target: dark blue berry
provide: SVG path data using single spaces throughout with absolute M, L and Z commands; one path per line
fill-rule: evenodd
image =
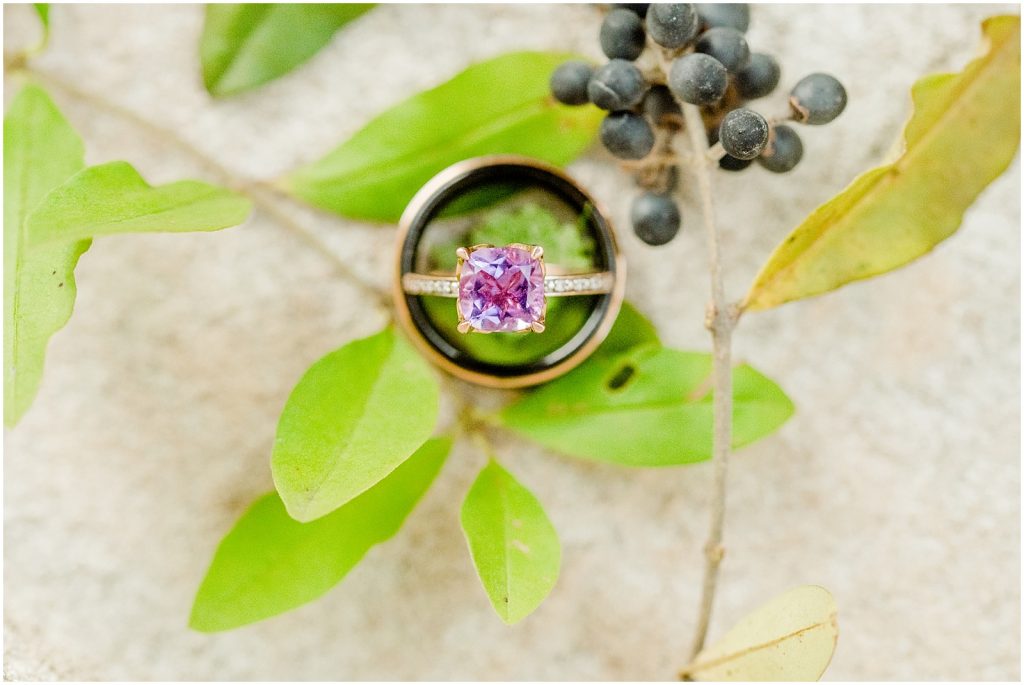
M 745 33 L 749 26 L 749 5 L 742 3 L 699 3 L 696 8 L 702 24 L 705 28 L 724 27 L 734 28 Z
M 721 99 L 725 93 L 728 85 L 728 76 L 726 68 L 715 58 L 702 53 L 692 53 L 673 60 L 668 77 L 668 86 L 674 94 L 685 102 L 698 105 L 709 105 Z
M 736 72 L 745 65 L 750 56 L 750 52 L 746 40 L 741 32 L 734 28 L 728 27 L 716 27 L 708 30 L 701 34 L 696 45 L 696 52 L 707 54 L 718 60 L 729 72 Z
M 550 79 L 550 88 L 553 95 L 560 102 L 570 105 L 581 105 L 589 102 L 588 85 L 593 74 L 593 66 L 581 61 L 569 61 L 556 68 Z
M 595 72 L 588 85 L 588 93 L 590 101 L 602 109 L 613 111 L 629 109 L 639 104 L 645 92 L 647 85 L 641 72 L 632 62 L 621 59 L 613 59 Z
M 735 158 L 730 155 L 726 155 L 719 159 L 719 167 L 724 170 L 731 171 L 741 171 L 749 167 L 753 163 L 753 159 L 744 160 Z
M 600 30 L 600 42 L 603 52 L 610 58 L 618 58 L 628 60 L 634 60 L 641 55 L 645 47 L 646 37 L 642 20 L 637 14 L 625 9 L 613 9 L 605 17 Z
M 763 53 L 751 53 L 749 60 L 736 74 L 736 84 L 740 95 L 745 99 L 755 99 L 767 96 L 775 89 L 780 80 L 781 70 L 777 61 L 770 55 Z
M 831 75 L 820 73 L 815 73 L 802 78 L 791 91 L 790 102 L 795 119 L 802 123 L 816 125 L 829 123 L 841 114 L 847 103 L 847 94 L 841 83 Z
M 607 115 L 600 126 L 600 137 L 602 142 L 611 154 L 622 159 L 640 159 L 647 156 L 654 147 L 655 139 L 654 133 L 649 123 L 643 116 L 629 112 L 614 112 Z
M 791 127 L 783 125 L 773 127 L 768 144 L 757 159 L 758 163 L 767 170 L 777 173 L 784 173 L 793 169 L 801 160 L 803 153 L 803 146 L 799 137 Z
M 671 241 L 679 231 L 681 223 L 681 216 L 678 206 L 669 195 L 647 192 L 639 196 L 634 200 L 631 210 L 631 218 L 635 234 L 644 242 L 649 245 L 656 246 L 665 244 Z
M 648 32 L 654 42 L 666 48 L 680 48 L 691 42 L 696 36 L 699 26 L 699 20 L 694 5 L 687 3 L 659 3 L 650 5 L 647 13 L 646 22 Z
M 769 133 L 769 126 L 764 117 L 750 109 L 740 108 L 728 112 L 722 121 L 719 131 L 719 139 L 727 154 L 741 160 L 751 160 L 758 156 L 764 149 L 768 141 Z
M 657 85 L 650 88 L 643 100 L 642 105 L 643 112 L 651 119 L 655 126 L 674 126 L 678 127 L 681 123 L 681 110 L 675 98 L 667 87 L 662 85 Z

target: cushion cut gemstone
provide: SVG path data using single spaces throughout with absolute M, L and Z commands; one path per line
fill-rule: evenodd
M 468 323 L 472 329 L 483 332 L 512 332 L 529 330 L 534 322 L 543 322 L 545 310 L 544 275 L 541 259 L 533 257 L 528 249 L 516 247 L 481 247 L 471 251 L 461 265 L 457 305 L 462 319 Z

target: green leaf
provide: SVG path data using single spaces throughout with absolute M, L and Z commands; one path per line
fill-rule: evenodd
M 308 60 L 327 44 L 339 29 L 371 8 L 373 4 L 329 4 L 269 3 L 265 4 L 209 4 L 206 8 L 206 17 L 200 42 L 200 54 L 205 86 L 212 95 L 223 96 L 246 91 L 284 75 Z
M 367 490 L 407 459 L 431 435 L 438 415 L 439 387 L 433 372 L 405 340 L 390 327 L 378 334 L 350 343 L 318 360 L 302 377 L 288 399 L 279 421 L 272 457 L 273 480 L 290 515 L 300 521 L 310 521 L 327 514 Z
M 198 181 L 181 181 L 155 187 L 148 185 L 134 168 L 126 162 L 112 162 L 84 169 L 50 193 L 28 218 L 28 232 L 33 244 L 135 232 L 178 232 L 218 230 L 243 223 L 251 208 L 249 200 L 236 193 Z
M 602 115 L 594 106 L 570 107 L 558 104 L 550 95 L 548 81 L 553 70 L 573 55 L 527 52 L 507 54 L 472 66 L 442 85 L 419 94 L 385 112 L 321 160 L 299 169 L 281 181 L 285 190 L 314 205 L 343 216 L 391 222 L 396 221 L 417 190 L 435 174 L 454 163 L 475 156 L 503 153 L 522 154 L 563 166 L 583 151 L 593 140 Z
M 256 501 L 221 542 L 196 596 L 190 619 L 191 628 L 205 632 L 228 630 L 282 613 L 321 596 L 341 580 L 363 557 L 370 548 L 392 537 L 437 475 L 451 447 L 449 439 L 433 439 L 428 441 L 409 459 L 376 485 L 329 515 L 311 523 L 300 523 L 289 517 L 278 494 L 271 493 Z
M 89 246 L 89 240 L 71 240 L 42 247 L 29 247 L 26 218 L 47 194 L 84 166 L 84 150 L 82 141 L 41 88 L 29 84 L 16 96 L 4 121 L 4 424 L 12 427 L 28 408 L 36 394 L 41 379 L 46 347 L 50 337 L 67 322 L 73 309 L 76 292 L 74 269 L 79 257 Z
M 712 431 L 711 355 L 670 349 L 646 344 L 615 355 L 597 355 L 563 377 L 528 394 L 502 410 L 496 418 L 500 424 L 536 442 L 564 454 L 634 466 L 667 466 L 701 461 L 711 457 Z M 745 364 L 734 369 L 733 447 L 749 444 L 779 428 L 794 413 L 791 401 L 776 384 Z
M 48 3 L 33 3 L 33 6 L 45 30 L 49 31 L 49 10 L 50 8 Z
M 630 303 L 625 300 L 609 334 L 596 351 L 595 356 L 613 356 L 643 345 L 655 345 L 660 346 L 660 341 L 653 324 Z
M 832 595 L 823 587 L 807 585 L 795 588 L 775 598 L 739 621 L 719 642 L 701 652 L 691 664 L 682 670 L 681 676 L 692 680 L 737 682 L 792 681 L 817 681 L 831 662 L 838 638 L 837 609 Z
M 516 623 L 534 611 L 551 591 L 558 577 L 561 559 L 561 547 L 556 532 L 538 500 L 507 471 L 492 459 L 480 473 L 465 498 L 461 513 L 461 522 L 476 569 L 495 611 L 508 624 Z
M 50 6 L 46 3 L 33 3 L 33 6 L 40 20 L 43 30 L 40 42 L 34 51 L 39 51 L 45 48 L 48 43 L 50 35 L 50 23 L 49 16 Z
M 986 186 L 1005 170 L 1016 154 L 1020 133 L 1020 21 L 1018 16 L 1002 16 L 985 20 L 983 27 L 988 49 L 958 74 L 934 75 L 918 81 L 913 88 L 914 113 L 904 132 L 905 151 L 895 162 L 866 172 L 835 198 L 818 208 L 778 246 L 756 278 L 742 305 L 756 311 L 829 291 L 851 282 L 890 271 L 930 251 L 959 228 L 964 213 Z

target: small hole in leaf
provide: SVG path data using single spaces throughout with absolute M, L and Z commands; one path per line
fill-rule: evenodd
M 637 369 L 633 364 L 626 364 L 616 371 L 616 372 L 606 383 L 607 389 L 615 391 L 620 390 L 626 386 L 636 373 Z

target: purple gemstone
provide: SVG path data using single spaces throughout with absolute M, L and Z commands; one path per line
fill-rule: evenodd
M 483 332 L 512 332 L 530 330 L 534 322 L 542 322 L 545 311 L 544 276 L 541 259 L 532 257 L 529 250 L 516 247 L 486 247 L 472 250 L 461 266 L 458 297 L 458 306 L 461 317 L 472 329 Z

